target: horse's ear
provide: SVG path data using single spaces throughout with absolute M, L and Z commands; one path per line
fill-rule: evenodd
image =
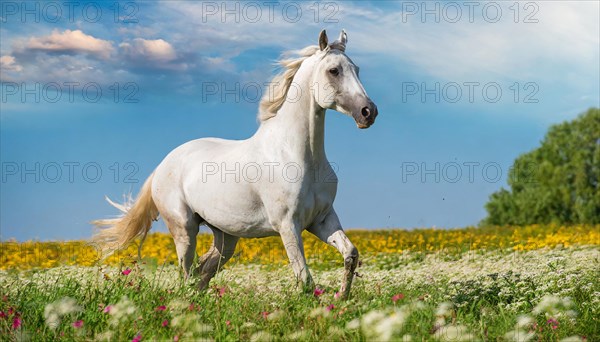
M 347 35 L 344 29 L 342 29 L 338 40 L 339 40 L 341 44 L 345 47 L 347 42 Z
M 322 30 L 320 33 L 319 38 L 319 47 L 322 52 L 328 45 L 328 38 L 326 32 L 326 30 Z

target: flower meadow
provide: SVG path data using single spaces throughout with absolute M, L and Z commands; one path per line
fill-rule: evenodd
M 0 273 L 0 341 L 22 340 L 181 341 L 215 340 L 220 341 L 325 341 L 600 341 L 600 226 L 547 226 L 490 227 L 489 228 L 391 230 L 349 230 L 348 235 L 361 252 L 360 263 L 349 300 L 340 300 L 337 293 L 343 273 L 342 261 L 336 250 L 308 235 L 304 236 L 308 260 L 316 285 L 314 291 L 303 294 L 297 286 L 280 241 L 275 238 L 241 240 L 235 256 L 213 280 L 208 291 L 198 292 L 193 285 L 193 279 L 185 282 L 177 265 L 173 243 L 170 235 L 157 233 L 149 235 L 141 250 L 142 260 L 137 257 L 138 248 L 135 244 L 100 263 L 94 248 L 81 241 L 57 242 L 2 242 Z M 213 237 L 202 233 L 198 238 L 200 254 L 207 249 Z

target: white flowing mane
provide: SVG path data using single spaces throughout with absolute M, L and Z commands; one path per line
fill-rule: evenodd
M 295 54 L 299 56 L 296 58 L 291 58 L 281 59 L 276 63 L 285 69 L 284 71 L 274 77 L 271 81 L 272 86 L 268 87 L 260 102 L 258 118 L 261 123 L 277 115 L 277 112 L 281 107 L 285 101 L 289 89 L 292 83 L 294 77 L 303 62 L 320 50 L 318 46 L 315 45 L 309 46 L 299 51 L 288 52 L 284 55 Z

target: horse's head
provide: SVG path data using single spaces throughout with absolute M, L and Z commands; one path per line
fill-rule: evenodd
M 345 53 L 347 38 L 346 32 L 342 30 L 339 39 L 329 45 L 325 30 L 322 30 L 319 37 L 320 59 L 316 66 L 313 75 L 312 88 L 315 101 L 323 108 L 332 109 L 353 117 L 358 127 L 362 129 L 370 127 L 378 114 L 377 106 L 369 98 L 358 77 L 359 69 Z

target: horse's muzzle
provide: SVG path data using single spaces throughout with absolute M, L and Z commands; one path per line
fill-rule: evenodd
M 369 100 L 367 105 L 362 107 L 359 111 L 354 112 L 352 116 L 355 120 L 358 128 L 363 129 L 369 128 L 375 121 L 375 119 L 378 115 L 378 111 L 377 107 L 373 102 Z

